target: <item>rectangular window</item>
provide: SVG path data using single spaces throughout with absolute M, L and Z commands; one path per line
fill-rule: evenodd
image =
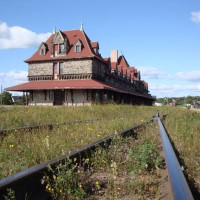
M 76 52 L 81 52 L 81 46 L 80 45 L 76 45 Z
M 59 47 L 59 53 L 65 52 L 64 51 L 64 44 L 60 44 Z
M 45 55 L 44 50 L 45 49 L 41 49 L 40 51 L 40 55 Z
M 64 72 L 64 63 L 62 62 L 59 63 L 59 68 L 60 74 L 63 74 Z

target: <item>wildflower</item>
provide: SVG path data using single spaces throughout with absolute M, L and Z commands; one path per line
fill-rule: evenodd
M 143 120 L 142 118 L 141 122 L 145 121 Z
M 55 181 L 57 177 L 54 175 L 53 174 L 53 178 Z
M 12 144 L 9 145 L 10 148 L 14 148 L 14 145 Z
M 89 158 L 86 158 L 86 162 L 89 162 Z
M 79 184 L 79 188 L 82 188 L 82 184 Z
M 96 136 L 100 137 L 102 135 L 99 134 Z
M 99 186 L 99 182 L 97 180 L 95 183 L 96 187 L 98 187 Z
M 48 183 L 46 186 L 46 190 L 47 188 L 49 191 L 50 185 Z
M 60 189 L 59 192 L 62 193 L 62 189 Z

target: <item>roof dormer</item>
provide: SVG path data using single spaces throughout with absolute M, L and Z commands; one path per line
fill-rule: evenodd
M 81 41 L 81 40 L 78 39 L 74 44 L 74 52 L 78 53 L 82 51 L 83 47 L 83 45 Z
M 42 42 L 39 48 L 39 54 L 42 56 L 46 54 L 47 50 L 47 45 L 43 42 Z
M 63 56 L 67 54 L 69 50 L 70 46 L 69 47 L 69 42 L 67 37 L 63 32 L 59 31 L 57 32 L 56 32 L 54 37 L 51 42 L 51 56 Z
M 91 44 L 93 51 L 97 54 L 99 54 L 99 43 L 97 42 L 91 42 Z

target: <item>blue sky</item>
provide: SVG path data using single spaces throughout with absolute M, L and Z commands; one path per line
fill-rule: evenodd
M 44 42 L 52 32 L 55 25 L 60 30 L 66 30 L 79 29 L 82 20 L 86 33 L 92 41 L 98 41 L 100 45 L 100 52 L 103 57 L 109 57 L 111 50 L 118 49 L 126 58 L 130 66 L 134 66 L 141 71 L 141 78 L 149 83 L 149 89 L 151 94 L 159 97 L 173 97 L 193 95 L 200 95 L 200 0 L 194 0 L 122 0 L 124 1 L 108 0 L 95 1 L 93 0 L 78 1 L 61 0 L 57 2 L 48 0 L 35 0 L 30 3 L 24 0 L 15 1 L 11 0 L 1 0 L 0 25 L 0 84 L 4 88 L 25 82 L 27 81 L 27 77 L 28 65 L 23 61 L 32 55 L 37 49 L 43 40 Z

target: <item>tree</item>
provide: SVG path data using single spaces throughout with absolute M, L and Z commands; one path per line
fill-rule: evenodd
M 12 99 L 12 95 L 8 92 L 7 91 L 3 91 L 2 94 L 2 104 L 7 105 L 12 105 L 13 103 Z

